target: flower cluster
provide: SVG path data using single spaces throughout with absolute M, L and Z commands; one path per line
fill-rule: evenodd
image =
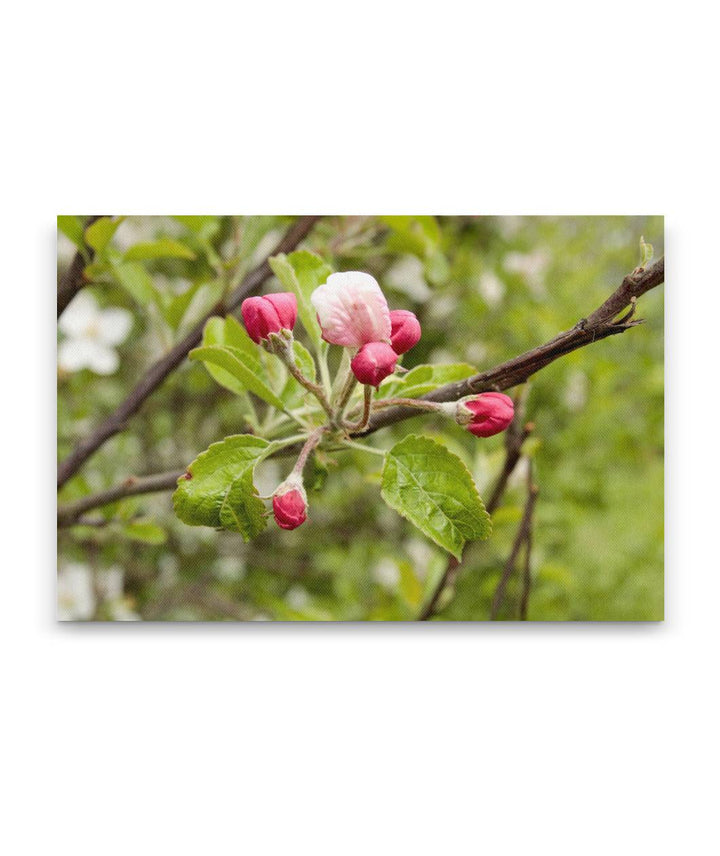
M 293 331 L 298 315 L 297 299 L 293 293 L 278 293 L 246 299 L 240 308 L 249 337 L 283 360 L 293 376 L 317 398 L 328 416 L 328 424 L 310 434 L 291 473 L 272 495 L 273 514 L 279 527 L 290 530 L 299 527 L 307 518 L 307 495 L 303 485 L 302 473 L 306 460 L 327 430 L 350 432 L 360 430 L 367 425 L 371 408 L 372 390 L 396 371 L 400 356 L 415 346 L 421 338 L 421 326 L 416 316 L 408 310 L 391 310 L 377 281 L 367 273 L 353 271 L 333 274 L 310 295 L 324 341 L 349 349 L 351 357 L 349 376 L 340 379 L 338 396 L 331 403 L 323 388 L 303 376 L 293 357 Z M 440 403 L 419 399 L 390 398 L 375 402 L 374 408 L 399 404 L 448 415 L 477 437 L 489 437 L 506 429 L 514 418 L 513 400 L 500 392 L 488 392 L 451 403 Z M 357 381 L 365 387 L 365 407 L 361 423 L 346 423 L 343 414 Z
M 325 341 L 346 347 L 359 349 L 351 362 L 352 373 L 360 383 L 376 387 L 395 371 L 399 355 L 409 351 L 421 338 L 421 327 L 415 315 L 407 310 L 390 310 L 378 283 L 371 275 L 361 272 L 333 273 L 327 281 L 313 292 L 311 298 Z

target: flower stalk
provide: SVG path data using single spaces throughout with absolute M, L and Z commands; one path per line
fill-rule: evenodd
M 361 431 L 368 426 L 371 411 L 373 387 L 369 385 L 364 385 L 364 392 L 363 411 L 359 421 L 353 424 L 344 423 L 349 433 L 355 433 Z

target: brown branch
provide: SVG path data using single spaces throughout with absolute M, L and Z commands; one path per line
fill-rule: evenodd
M 119 484 L 96 494 L 86 496 L 58 508 L 58 527 L 74 525 L 87 511 L 107 505 L 127 497 L 173 489 L 177 486 L 178 479 L 184 474 L 186 470 L 180 470 L 139 477 L 131 477 Z
M 562 332 L 546 343 L 495 367 L 464 380 L 446 384 L 418 399 L 437 402 L 454 401 L 466 396 L 487 391 L 503 391 L 523 383 L 535 373 L 563 355 L 612 335 L 619 334 L 643 322 L 632 320 L 628 317 L 613 323 L 613 319 L 626 307 L 633 305 L 633 300 L 664 282 L 664 257 L 649 268 L 631 274 L 624 279 L 621 285 L 600 307 L 569 330 Z M 379 429 L 417 415 L 418 411 L 409 407 L 394 407 L 373 414 L 367 428 L 357 436 L 366 436 Z
M 452 401 L 472 393 L 490 389 L 508 389 L 523 382 L 533 374 L 564 354 L 605 337 L 623 332 L 640 322 L 632 322 L 627 317 L 614 324 L 608 322 L 626 307 L 633 305 L 633 299 L 662 283 L 664 276 L 664 259 L 660 259 L 655 265 L 638 274 L 633 274 L 626 278 L 620 288 L 593 313 L 570 330 L 560 334 L 546 344 L 464 381 L 445 385 L 423 397 L 427 400 Z M 407 407 L 394 407 L 379 411 L 372 416 L 368 427 L 356 436 L 366 436 L 381 428 L 416 415 L 418 411 Z M 103 493 L 83 498 L 83 511 L 102 506 L 125 495 L 123 483 Z M 182 471 L 147 476 L 148 488 L 133 491 L 135 493 L 147 493 L 174 488 L 177 475 Z M 58 509 L 58 520 L 66 520 L 68 511 L 72 512 L 74 506 L 68 505 Z M 282 449 L 282 455 L 298 455 L 301 446 Z M 153 487 L 151 479 L 157 479 L 160 486 Z M 112 498 L 104 499 L 109 494 Z
M 531 572 L 531 560 L 533 533 L 533 529 L 530 525 L 527 535 L 525 545 L 525 557 L 523 569 L 522 590 L 520 601 L 519 616 L 522 621 L 527 620 L 527 616 L 532 579 Z
M 267 257 L 261 264 L 247 275 L 239 286 L 223 301 L 211 310 L 192 330 L 187 336 L 151 367 L 132 391 L 116 410 L 87 437 L 80 441 L 73 451 L 58 467 L 58 488 L 77 472 L 87 459 L 109 439 L 124 429 L 129 418 L 137 412 L 144 402 L 185 359 L 190 351 L 200 342 L 206 321 L 213 316 L 225 316 L 236 308 L 244 298 L 260 288 L 272 274 Z M 305 216 L 297 219 L 270 255 L 291 251 L 305 238 L 319 218 L 315 216 Z
M 489 501 L 486 506 L 487 513 L 491 514 L 497 509 L 506 489 L 508 481 L 520 458 L 523 444 L 534 428 L 532 423 L 523 424 L 525 398 L 522 394 L 517 397 L 515 404 L 516 409 L 513 421 L 505 433 L 505 445 L 506 453 L 502 469 L 498 476 Z M 450 556 L 443 574 L 418 617 L 422 621 L 429 620 L 436 612 L 441 599 L 444 592 L 453 586 L 459 572 L 460 563 L 454 556 Z
M 528 495 L 523 514 L 513 545 L 494 595 L 491 607 L 491 621 L 496 618 L 503 600 L 507 585 L 514 570 L 517 558 L 523 545 L 527 543 L 528 557 L 530 548 L 528 541 L 531 535 L 533 513 L 539 491 L 530 476 L 528 486 Z
M 85 285 L 84 274 L 84 269 L 94 256 L 94 250 L 87 245 L 85 255 L 79 249 L 75 254 L 70 265 L 58 282 L 57 293 L 57 318 L 61 315 L 78 292 Z M 82 232 L 99 219 L 101 215 L 93 215 L 86 220 Z

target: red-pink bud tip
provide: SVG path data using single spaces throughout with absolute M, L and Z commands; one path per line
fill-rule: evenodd
M 398 356 L 391 346 L 383 342 L 372 342 L 363 346 L 351 362 L 351 368 L 356 378 L 360 383 L 377 387 L 381 381 L 393 373 L 397 364 Z
M 480 437 L 489 437 L 502 432 L 508 428 L 514 418 L 514 405 L 512 399 L 507 395 L 496 392 L 488 392 L 458 404 L 456 420 L 467 428 L 474 435 Z
M 282 329 L 292 330 L 295 324 L 297 316 L 297 301 L 295 295 L 291 293 L 274 293 L 269 295 L 246 298 L 241 305 L 241 312 L 246 329 L 251 339 L 258 344 L 272 333 L 280 333 Z
M 285 492 L 274 495 L 272 499 L 274 516 L 278 526 L 287 530 L 292 530 L 304 523 L 307 517 L 307 504 L 304 492 L 298 488 L 292 488 Z
M 393 350 L 398 354 L 404 354 L 417 344 L 421 337 L 421 326 L 416 316 L 412 312 L 405 310 L 393 310 L 390 312 L 391 328 L 391 335 L 390 339 Z

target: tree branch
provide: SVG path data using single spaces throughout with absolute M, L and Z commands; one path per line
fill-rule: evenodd
M 443 385 L 419 399 L 438 402 L 454 401 L 466 396 L 487 391 L 503 391 L 522 383 L 535 373 L 563 355 L 612 335 L 616 335 L 641 323 L 628 317 L 613 323 L 613 319 L 625 308 L 632 305 L 637 298 L 664 281 L 664 257 L 647 269 L 631 274 L 624 279 L 621 285 L 600 307 L 569 330 L 562 332 L 546 343 L 495 367 L 464 380 Z M 417 415 L 417 410 L 407 407 L 395 407 L 375 413 L 371 418 L 368 427 L 357 436 L 365 436 L 381 428 Z
M 223 301 L 211 310 L 192 330 L 187 336 L 151 367 L 133 390 L 114 412 L 87 437 L 79 442 L 71 454 L 59 464 L 57 482 L 59 488 L 74 475 L 87 459 L 109 439 L 124 429 L 129 418 L 137 412 L 144 402 L 185 359 L 187 355 L 201 340 L 205 323 L 211 316 L 224 316 L 231 312 L 249 295 L 260 288 L 272 274 L 267 257 L 261 264 L 247 275 L 239 286 Z M 305 238 L 319 218 L 315 216 L 299 217 L 275 248 L 269 255 L 290 252 Z
M 664 259 L 660 259 L 657 263 L 643 271 L 626 277 L 621 286 L 593 313 L 570 330 L 560 334 L 545 344 L 464 381 L 444 385 L 422 398 L 433 401 L 452 401 L 467 395 L 489 390 L 506 390 L 527 380 L 531 375 L 563 355 L 605 337 L 623 332 L 639 323 L 627 317 L 616 323 L 610 323 L 624 308 L 633 304 L 633 299 L 664 282 Z M 147 481 L 147 487 L 136 489 L 131 493 L 122 493 L 124 483 L 103 493 L 83 498 L 81 513 L 116 500 L 125 495 L 133 495 L 174 488 L 176 479 L 183 471 L 174 471 L 138 479 L 139 484 Z M 356 436 L 365 436 L 386 426 L 417 415 L 418 411 L 408 407 L 394 407 L 379 411 L 372 416 L 368 427 Z M 63 521 L 72 520 L 73 504 L 58 508 L 58 519 Z M 101 440 L 63 479 L 61 484 L 80 467 L 81 463 L 105 440 Z M 299 447 L 285 447 L 283 455 L 298 455 Z M 65 474 L 65 469 L 70 457 L 59 470 L 59 476 Z M 123 408 L 132 397 L 133 393 L 114 416 Z M 152 479 L 158 479 L 158 486 L 153 486 Z M 154 385 L 159 385 L 164 376 Z M 115 429 L 109 436 L 121 429 Z M 104 499 L 110 493 L 112 498 Z M 58 525 L 69 525 L 65 522 Z
M 527 544 L 527 561 L 529 561 L 533 512 L 539 492 L 530 475 L 528 483 L 528 495 L 523 514 L 513 545 L 494 595 L 491 607 L 490 619 L 495 620 L 503 600 L 507 584 L 514 570 L 517 558 L 523 545 Z M 527 596 L 524 594 L 525 610 L 527 605 Z M 525 573 L 529 574 L 529 565 Z
M 86 496 L 58 508 L 58 527 L 74 525 L 81 517 L 87 511 L 107 505 L 127 497 L 173 489 L 177 486 L 178 479 L 184 474 L 185 470 L 180 470 L 139 477 L 131 476 L 123 482 L 97 494 Z
M 70 265 L 58 282 L 57 293 L 57 318 L 61 315 L 78 292 L 85 284 L 83 277 L 84 269 L 94 256 L 94 250 L 87 245 L 87 257 L 79 249 L 75 254 Z M 86 220 L 83 231 L 99 219 L 101 215 L 93 215 Z

